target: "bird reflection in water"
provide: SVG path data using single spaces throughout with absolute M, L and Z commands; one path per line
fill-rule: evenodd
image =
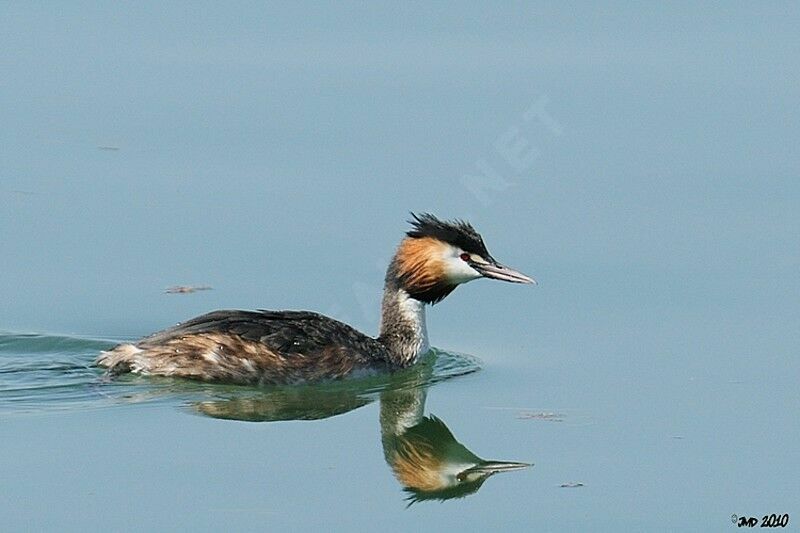
M 531 466 L 527 463 L 481 459 L 458 441 L 442 420 L 434 416 L 424 416 L 427 389 L 434 383 L 455 375 L 437 376 L 434 370 L 437 354 L 413 367 L 387 376 L 301 387 L 277 387 L 259 390 L 247 389 L 250 394 L 242 395 L 240 389 L 229 397 L 215 400 L 196 402 L 192 406 L 197 412 L 216 418 L 249 421 L 317 420 L 345 413 L 379 399 L 381 439 L 385 458 L 395 477 L 409 494 L 409 505 L 422 500 L 443 500 L 467 496 L 477 491 L 489 477 L 497 473 L 521 469 Z M 478 370 L 475 366 L 461 374 Z
M 458 441 L 443 421 L 432 415 L 424 416 L 426 388 L 419 388 L 415 390 L 388 390 L 381 394 L 380 417 L 381 432 L 384 456 L 395 476 L 409 494 L 409 504 L 424 500 L 443 500 L 467 496 L 477 491 L 489 476 L 501 472 L 522 469 L 532 465 L 527 463 L 481 459 Z

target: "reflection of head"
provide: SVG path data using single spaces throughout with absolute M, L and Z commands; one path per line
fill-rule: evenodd
M 410 503 L 431 499 L 441 500 L 464 497 L 477 491 L 489 476 L 501 471 L 524 468 L 530 465 L 519 463 L 486 461 L 478 457 L 457 441 L 445 424 L 438 418 L 431 416 L 422 418 L 420 422 L 392 440 L 393 450 L 387 450 L 386 456 L 396 477 L 410 495 Z

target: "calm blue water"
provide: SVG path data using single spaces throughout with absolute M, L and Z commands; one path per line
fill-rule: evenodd
M 0 386 L 2 521 L 8 529 L 109 530 L 417 529 L 672 530 L 722 531 L 733 527 L 729 517 L 789 513 L 793 527 L 800 519 L 799 395 L 800 359 L 800 67 L 800 8 L 794 3 L 704 5 L 552 4 L 393 6 L 178 3 L 129 5 L 1 3 L 0 9 Z M 99 350 L 217 308 L 312 309 L 375 334 L 383 272 L 411 209 L 471 220 L 496 258 L 539 279 L 538 288 L 476 280 L 428 312 L 431 342 L 442 350 L 436 360 L 400 378 L 297 389 L 257 390 L 135 378 L 107 382 L 91 364 Z M 440 501 L 417 501 L 402 461 L 410 449 L 438 449 L 534 466 L 493 476 L 471 493 Z M 386 417 L 386 407 L 400 404 L 420 426 L 406 436 Z M 212 291 L 164 294 L 173 285 L 211 286 Z

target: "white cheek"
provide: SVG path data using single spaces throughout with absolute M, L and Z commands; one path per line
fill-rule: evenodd
M 482 276 L 459 257 L 463 251 L 455 247 L 450 246 L 442 259 L 445 266 L 445 274 L 449 281 L 456 283 L 464 283 Z

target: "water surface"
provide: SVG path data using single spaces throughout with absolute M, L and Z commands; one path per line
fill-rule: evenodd
M 796 3 L 493 3 L 477 4 L 161 3 L 125 5 L 78 1 L 67 3 L 0 2 L 0 331 L 0 519 L 8 530 L 425 530 L 722 531 L 732 527 L 729 517 L 790 513 L 793 527 L 800 518 L 800 421 L 800 209 L 800 6 Z M 90 364 L 100 350 L 215 309 L 305 309 L 322 312 L 375 335 L 383 275 L 411 210 L 471 220 L 494 257 L 538 279 L 537 288 L 475 280 L 428 311 L 430 341 L 444 351 L 431 368 L 393 380 L 260 390 L 131 377 L 107 382 Z M 534 463 L 532 467 L 491 476 L 479 488 L 442 499 L 423 473 L 431 458 L 468 457 L 462 448 L 480 458 Z M 416 425 L 389 424 L 391 404 Z M 212 289 L 167 295 L 167 288 L 189 285 Z

